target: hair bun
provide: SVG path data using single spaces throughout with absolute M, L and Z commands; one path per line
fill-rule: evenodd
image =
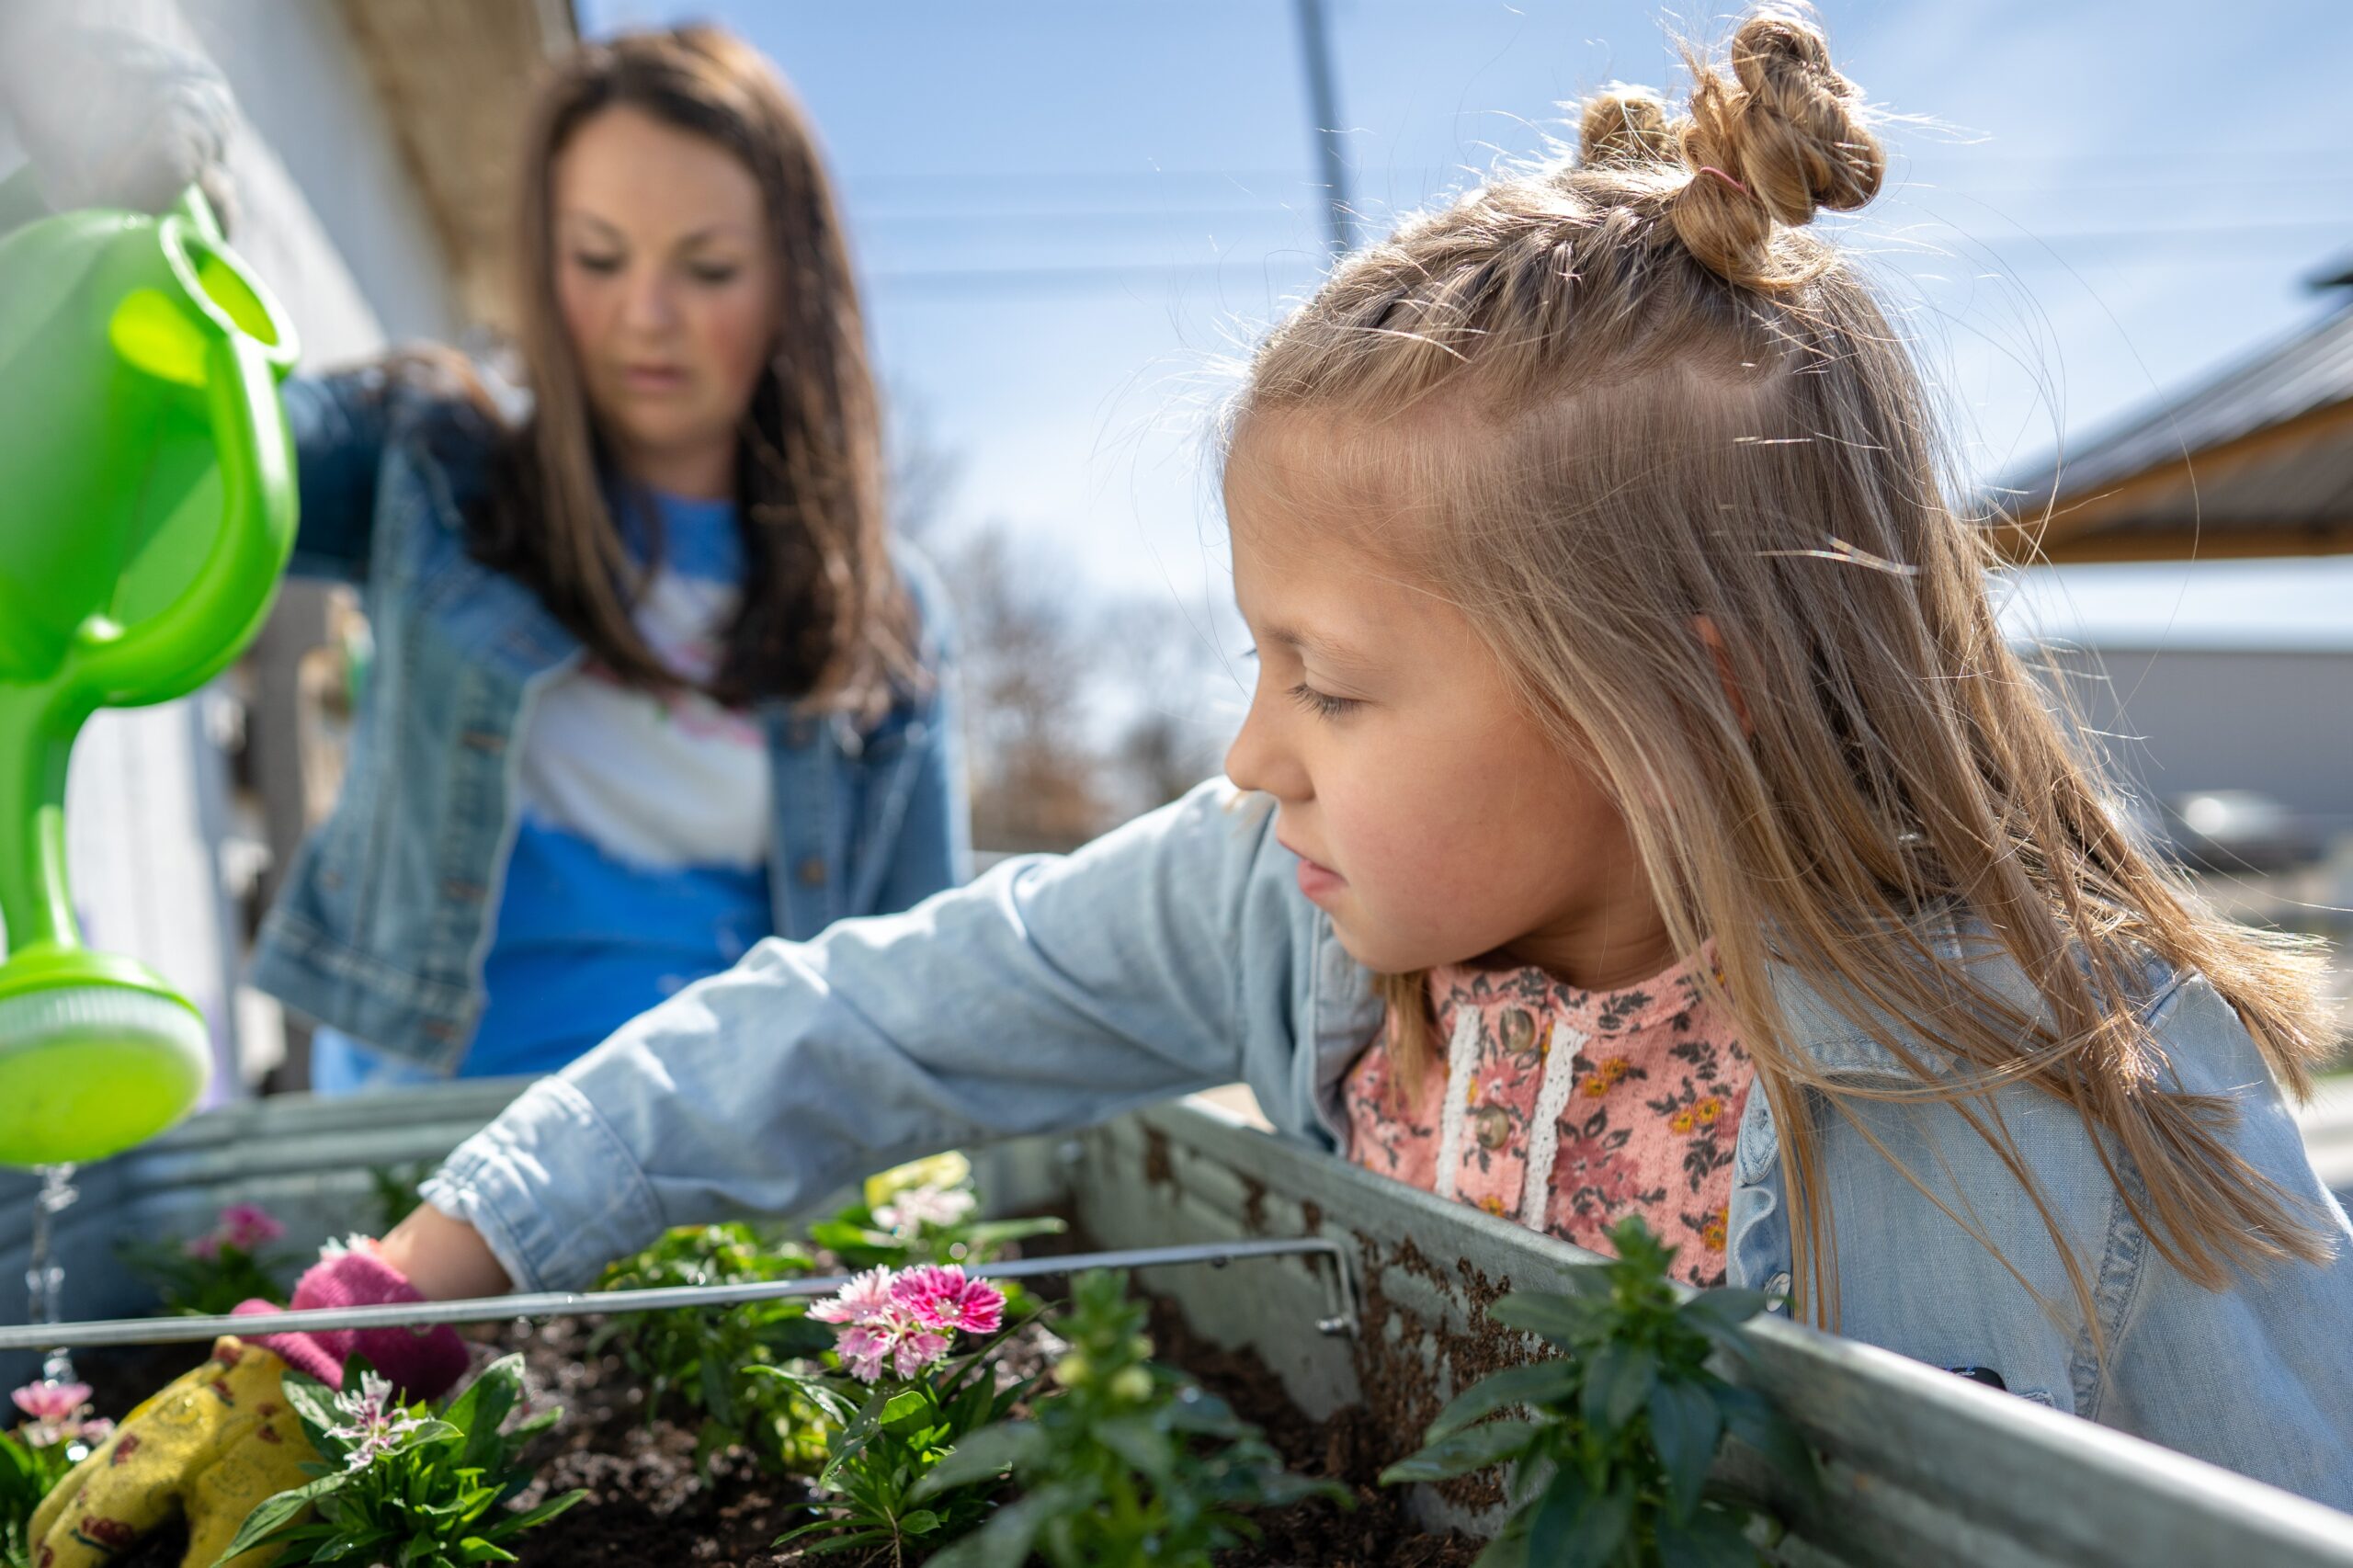
M 1823 208 L 1848 210 L 1866 205 L 1880 190 L 1885 172 L 1885 153 L 1862 122 L 1861 91 L 1833 66 L 1821 30 L 1801 17 L 1777 11 L 1753 16 L 1737 29 L 1731 43 L 1732 81 L 1697 54 L 1688 56 L 1694 81 L 1689 117 L 1681 131 L 1682 154 L 1694 177 L 1675 200 L 1674 222 L 1678 233 L 1699 260 L 1733 282 L 1767 287 L 1796 281 L 1815 268 L 1777 266 L 1769 249 L 1773 225 L 1803 226 Z
M 1661 96 L 1648 87 L 1611 83 L 1584 103 L 1580 118 L 1578 166 L 1588 168 L 1620 167 L 1644 164 L 1673 163 L 1677 158 L 1677 139 Z
M 1861 92 L 1834 67 L 1821 32 L 1804 20 L 1771 13 L 1751 18 L 1734 35 L 1731 51 L 1733 71 L 1745 94 L 1733 138 L 1743 178 L 1779 222 L 1794 225 L 1808 222 L 1818 206 L 1843 210 L 1862 207 L 1878 193 L 1886 165 L 1881 143 L 1860 122 Z

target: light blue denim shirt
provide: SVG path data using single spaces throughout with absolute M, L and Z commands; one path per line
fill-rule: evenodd
M 1381 1023 L 1381 1003 L 1323 913 L 1296 890 L 1295 859 L 1274 840 L 1267 801 L 1212 783 L 1067 857 L 1019 858 L 902 915 L 849 921 L 806 943 L 765 942 L 732 971 L 688 988 L 527 1095 L 457 1152 L 425 1189 L 436 1207 L 474 1223 L 520 1289 L 572 1289 L 667 1227 L 735 1210 L 795 1211 L 864 1172 L 950 1146 L 1074 1128 L 1160 1098 L 1241 1078 L 1281 1132 L 1337 1152 L 1347 1136 L 1337 1087 Z M 2179 1085 L 2236 1102 L 2233 1145 L 2254 1167 L 2313 1206 L 2340 1243 L 2330 1265 L 2281 1265 L 2213 1293 L 2178 1275 L 2132 1220 L 2074 1111 L 2036 1091 L 2015 1087 L 1990 1096 L 2063 1225 L 2093 1287 L 2108 1356 L 2096 1357 L 2055 1246 L 2010 1174 L 1954 1109 L 1929 1102 L 1849 1101 L 1860 1126 L 1899 1153 L 1938 1199 L 1982 1228 L 2008 1267 L 1896 1169 L 1842 1115 L 1816 1107 L 1836 1244 L 1842 1332 L 1938 1366 L 1994 1368 L 2016 1392 L 2338 1506 L 2353 1506 L 2353 1275 L 2345 1215 L 2318 1181 L 2279 1092 L 2237 1017 L 2202 977 L 2149 967 L 2143 1017 Z M 1763 1095 L 1752 1095 L 1738 1141 L 1729 1247 L 1734 1283 L 1786 1290 L 1792 1261 L 1775 1125 Z M 1792 977 L 1779 994 L 1804 1047 L 1834 1074 L 1864 1082 L 1902 1078 L 1890 1055 Z M 2016 971 L 2002 960 L 1986 978 L 2029 1001 Z
M 349 767 L 331 818 L 302 845 L 258 936 L 251 980 L 301 1013 L 395 1057 L 448 1073 L 463 1054 L 483 1004 L 482 965 L 517 816 L 514 741 L 538 686 L 581 657 L 581 646 L 525 584 L 472 560 L 466 548 L 461 509 L 485 479 L 493 429 L 470 405 L 374 369 L 289 383 L 283 395 L 299 455 L 301 524 L 290 570 L 359 585 L 377 650 L 356 720 Z M 775 932 L 803 939 L 840 918 L 903 909 L 962 879 L 970 860 L 946 598 L 923 562 L 904 549 L 897 560 L 921 620 L 924 688 L 901 687 L 880 722 L 862 727 L 845 714 L 806 714 L 782 699 L 761 704 L 774 801 L 768 879 Z

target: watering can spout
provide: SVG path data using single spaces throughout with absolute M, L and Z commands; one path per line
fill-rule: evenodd
M 97 707 L 151 705 L 189 693 L 224 668 L 258 631 L 292 546 L 295 512 L 291 444 L 276 389 L 295 362 L 295 339 L 283 313 L 222 239 L 199 195 L 161 217 L 93 209 L 34 220 L 0 237 L 0 915 L 7 922 L 0 973 L 0 1165 L 98 1159 L 153 1135 L 193 1106 L 210 1068 L 209 1034 L 198 1011 L 142 966 L 83 948 L 64 873 L 63 792 L 72 741 Z

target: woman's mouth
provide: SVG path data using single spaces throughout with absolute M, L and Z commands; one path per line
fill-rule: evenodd
M 685 370 L 678 366 L 655 364 L 631 364 L 621 367 L 621 380 L 624 387 L 632 392 L 653 394 L 674 392 L 684 387 L 688 379 Z

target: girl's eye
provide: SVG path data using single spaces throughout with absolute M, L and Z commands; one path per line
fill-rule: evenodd
M 573 259 L 575 265 L 585 270 L 600 275 L 608 275 L 618 272 L 623 264 L 620 256 L 575 253 Z
M 1336 697 L 1317 690 L 1302 683 L 1290 688 L 1290 694 L 1303 707 L 1325 719 L 1335 719 L 1342 716 L 1360 705 L 1360 700 Z

